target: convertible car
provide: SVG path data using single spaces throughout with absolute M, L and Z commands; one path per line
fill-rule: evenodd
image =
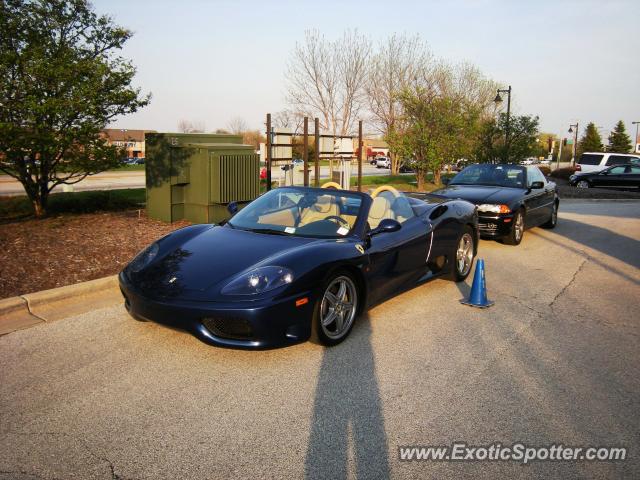
M 556 226 L 558 216 L 559 200 L 554 182 L 548 182 L 540 170 L 535 166 L 526 166 L 507 164 L 477 164 L 468 166 L 450 180 L 446 188 L 432 193 L 447 198 L 465 199 L 477 205 L 479 220 L 479 233 L 484 238 L 499 239 L 510 245 L 517 245 L 521 243 L 525 229 L 540 226 L 551 229 Z
M 391 296 L 436 276 L 447 276 L 459 282 L 468 276 L 476 253 L 478 234 L 476 208 L 469 202 L 436 197 L 426 194 L 404 194 L 388 186 L 381 186 L 370 194 L 327 188 L 283 187 L 265 193 L 220 225 L 202 224 L 180 229 L 155 242 L 135 257 L 118 276 L 127 311 L 136 319 L 154 321 L 189 331 L 203 341 L 216 346 L 255 349 L 279 347 L 305 341 L 312 336 L 325 345 L 338 344 L 349 334 L 359 313 Z

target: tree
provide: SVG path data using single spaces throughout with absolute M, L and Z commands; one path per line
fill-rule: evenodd
M 364 104 L 364 84 L 366 79 L 367 65 L 371 49 L 369 40 L 355 31 L 347 31 L 337 41 L 328 41 L 316 31 L 305 31 L 305 40 L 301 43 L 297 43 L 288 64 L 286 76 L 287 80 L 287 100 L 296 112 L 311 118 L 318 117 L 322 128 L 335 135 L 346 135 L 354 131 L 356 122 Z
M 579 153 L 586 152 L 598 152 L 603 151 L 604 147 L 602 143 L 602 139 L 594 123 L 590 122 L 586 127 L 583 135 L 579 141 L 578 145 L 578 149 Z
M 178 128 L 179 132 L 186 133 L 205 133 L 205 123 L 201 121 L 191 121 L 183 119 L 178 122 Z
M 509 142 L 508 149 L 505 143 L 505 136 L 507 120 L 505 113 L 501 113 L 497 119 L 493 118 L 484 121 L 479 131 L 479 136 L 474 155 L 476 161 L 482 163 L 517 163 L 530 156 L 536 155 L 539 119 L 537 116 L 524 115 L 520 116 L 511 116 L 509 124 Z
M 616 125 L 613 131 L 609 136 L 609 142 L 607 147 L 607 151 L 611 152 L 622 153 L 629 153 L 633 149 L 632 145 L 631 140 L 629 136 L 626 132 L 625 125 L 621 119 Z
M 227 126 L 227 130 L 231 132 L 232 134 L 239 135 L 248 130 L 249 130 L 248 126 L 246 122 L 243 118 L 239 117 L 234 117 L 228 122 Z
M 77 183 L 87 176 L 119 165 L 124 152 L 119 147 L 111 146 L 100 132 L 114 118 L 134 112 L 148 104 L 151 96 L 141 96 L 140 90 L 130 86 L 136 68 L 116 54 L 131 36 L 131 32 L 114 24 L 110 17 L 96 15 L 86 0 L 3 0 L 0 4 L 0 121 L 0 170 L 21 182 L 32 204 L 37 218 L 46 215 L 49 194 L 56 185 Z
M 432 56 L 426 44 L 417 36 L 409 37 L 405 35 L 398 35 L 394 34 L 382 42 L 377 53 L 372 56 L 365 86 L 368 103 L 374 125 L 384 137 L 393 136 L 403 129 L 400 123 L 402 116 L 401 105 L 398 94 L 409 86 L 419 71 L 425 68 L 432 60 Z M 391 174 L 397 174 L 401 165 L 402 158 L 394 149 L 390 148 Z

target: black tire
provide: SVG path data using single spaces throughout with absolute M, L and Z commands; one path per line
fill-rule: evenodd
M 331 275 L 324 284 L 315 306 L 312 321 L 313 334 L 313 339 L 326 346 L 333 346 L 338 344 L 345 340 L 349 335 L 358 316 L 360 296 L 358 283 L 351 274 L 345 271 L 340 271 Z M 330 318 L 330 309 L 332 305 L 329 299 L 325 300 L 327 291 L 335 295 L 340 291 L 333 290 L 337 282 L 344 282 L 351 298 L 352 307 L 348 312 L 348 323 L 345 327 L 343 319 L 343 328 L 339 330 L 339 325 L 338 320 L 339 314 L 336 314 L 336 320 L 328 324 L 323 326 L 323 319 L 326 320 Z M 333 306 L 335 314 L 335 302 Z M 344 309 L 347 307 L 340 307 Z
M 520 244 L 524 235 L 525 216 L 523 210 L 521 209 L 516 212 L 513 218 L 512 222 L 512 226 L 511 230 L 509 234 L 503 237 L 503 243 L 515 246 Z M 517 222 L 521 222 L 521 229 L 518 225 L 520 224 Z
M 476 242 L 477 241 L 472 228 L 467 225 L 462 229 L 451 254 L 452 264 L 450 278 L 456 282 L 462 282 L 468 277 L 472 269 L 477 249 Z M 463 269 L 458 258 L 458 253 L 465 238 L 470 240 L 470 261 L 467 257 L 468 264 L 466 261 Z
M 555 228 L 557 224 L 558 202 L 554 202 L 553 210 L 551 215 L 548 221 L 541 225 L 543 228 L 547 229 L 551 229 Z

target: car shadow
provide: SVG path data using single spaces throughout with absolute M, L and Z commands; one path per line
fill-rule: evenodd
M 371 326 L 369 318 L 365 313 L 357 322 L 347 341 L 337 346 L 325 349 L 317 382 L 309 442 L 305 462 L 305 478 L 313 479 L 322 478 L 342 479 L 348 477 L 350 457 L 355 460 L 355 478 L 386 478 L 390 477 L 387 440 L 371 342 Z
M 562 218 L 558 223 L 557 227 L 552 231 L 554 235 L 558 235 L 617 259 L 631 266 L 640 268 L 640 241 L 591 224 L 565 218 Z M 535 235 L 542 236 L 534 230 L 526 233 L 531 233 Z

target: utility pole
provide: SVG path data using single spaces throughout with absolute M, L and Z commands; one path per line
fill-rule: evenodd
M 266 187 L 267 191 L 271 190 L 271 156 L 272 154 L 271 149 L 272 142 L 271 119 L 271 114 L 268 112 L 266 122 L 267 131 L 266 150 Z
M 577 144 L 578 134 L 579 124 L 577 121 L 576 124 L 570 124 L 570 127 L 568 131 L 570 133 L 574 132 L 574 137 L 572 153 L 572 164 L 575 165 L 576 158 L 577 152 Z M 573 129 L 575 126 L 575 132 Z
M 639 131 L 638 126 L 639 128 L 640 122 L 640 121 L 634 121 L 633 120 L 632 125 L 636 125 L 636 132 L 634 142 L 634 153 L 640 153 L 640 149 L 639 144 L 640 146 L 640 141 L 638 137 Z
M 497 94 L 494 100 L 495 104 L 500 104 L 503 100 L 499 93 L 507 93 L 507 111 L 506 115 L 505 136 L 505 155 L 503 159 L 504 163 L 508 163 L 509 159 L 509 148 L 510 126 L 510 108 L 512 88 L 509 84 L 508 89 L 498 89 Z

